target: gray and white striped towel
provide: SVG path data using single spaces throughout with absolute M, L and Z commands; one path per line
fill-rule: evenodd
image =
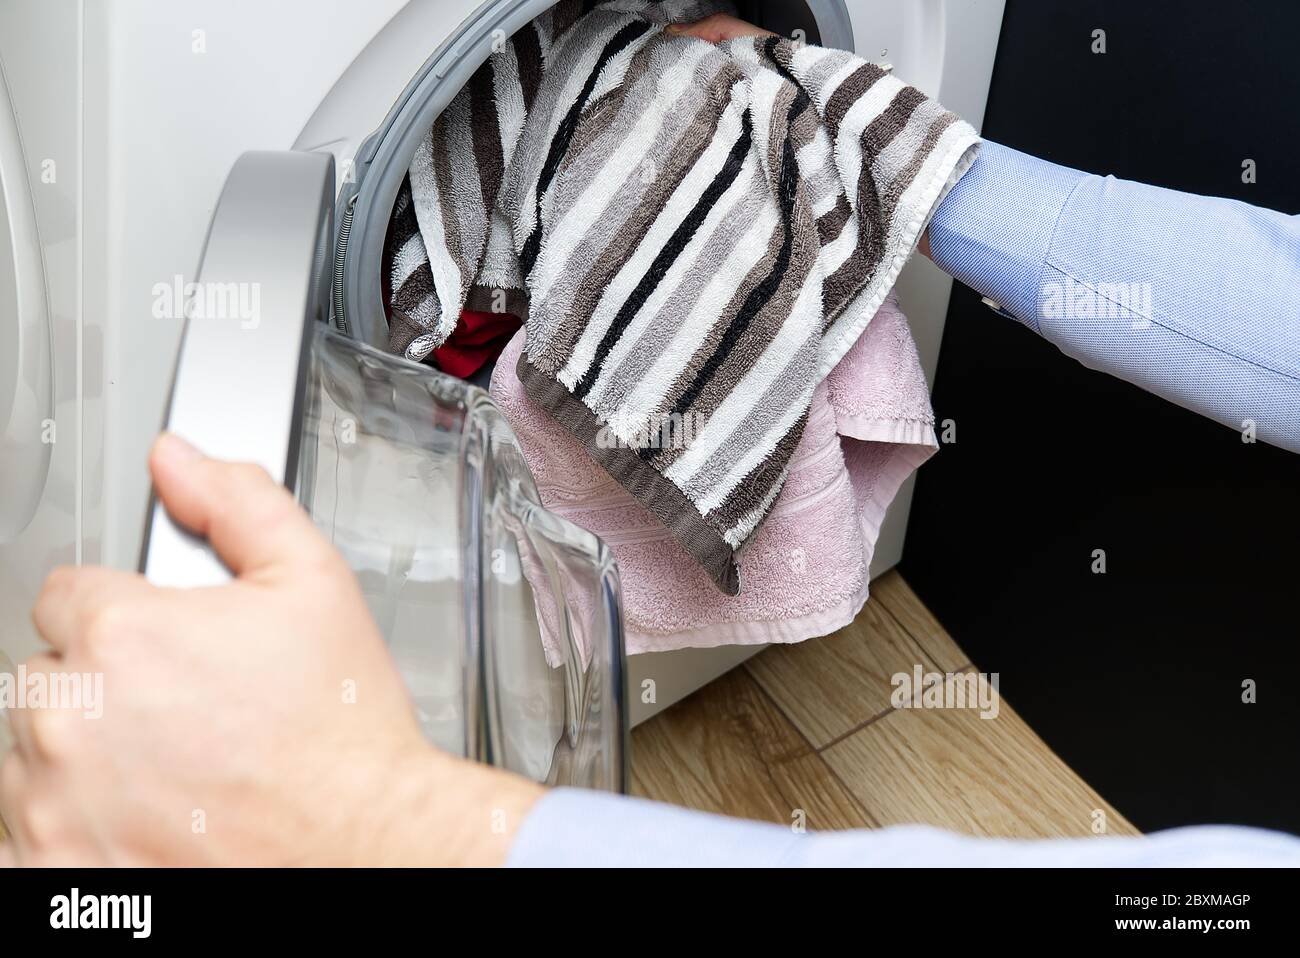
M 944 195 L 968 168 L 979 145 L 975 130 L 925 95 L 850 53 L 773 38 L 742 39 L 717 46 L 663 30 L 666 22 L 695 18 L 718 6 L 696 0 L 617 0 L 599 5 L 565 0 L 503 45 L 439 119 L 412 162 L 410 204 L 395 211 L 392 349 L 418 361 L 448 337 L 462 309 L 508 311 L 527 318 L 527 347 L 517 369 L 529 395 L 583 442 L 590 455 L 666 525 L 728 595 L 739 593 L 736 555 L 763 521 L 781 489 L 816 386 L 866 328 Z

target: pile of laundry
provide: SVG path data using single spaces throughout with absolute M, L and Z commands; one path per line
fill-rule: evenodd
M 393 215 L 387 272 L 392 350 L 463 376 L 498 357 L 491 392 L 519 435 L 545 504 L 602 536 L 616 553 L 624 582 L 629 651 L 736 642 L 794 641 L 831 631 L 850 621 L 867 596 L 867 567 L 883 513 L 901 483 L 935 448 L 932 413 L 911 335 L 889 292 L 935 208 L 973 160 L 979 139 L 969 126 L 922 93 L 849 53 L 770 37 L 742 38 L 717 46 L 663 29 L 667 23 L 698 19 L 722 5 L 698 0 L 617 0 L 597 5 L 564 0 L 500 46 L 424 137 Z

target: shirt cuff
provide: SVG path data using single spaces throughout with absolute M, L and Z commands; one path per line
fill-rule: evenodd
M 826 867 L 1255 867 L 1300 865 L 1300 839 L 1284 834 L 1230 826 L 1181 828 L 1146 837 L 1092 837 L 1058 840 L 979 839 L 922 825 L 898 825 L 882 829 L 800 834 L 778 825 L 731 819 L 642 800 L 563 787 L 551 791 L 526 815 L 506 863 L 514 867 L 762 867 L 785 866 Z
M 687 810 L 644 800 L 579 789 L 555 788 L 538 801 L 525 818 L 515 838 L 507 863 L 510 867 L 764 867 L 786 863 L 805 836 L 778 825 L 757 823 Z
M 936 210 L 929 227 L 929 241 L 932 261 L 941 269 L 999 305 L 1003 311 L 1038 331 L 1037 318 L 1041 276 L 1059 216 L 1075 188 L 1088 174 L 1032 157 L 985 140 L 973 165 Z

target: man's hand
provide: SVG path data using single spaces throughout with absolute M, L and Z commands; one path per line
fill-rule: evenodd
M 774 34 L 738 18 L 723 14 L 715 14 L 693 23 L 683 23 L 671 24 L 666 28 L 668 32 L 680 35 L 691 36 L 716 44 L 743 37 L 770 36 Z
M 149 461 L 158 494 L 174 519 L 207 538 L 237 578 L 225 586 L 187 590 L 158 588 L 133 574 L 98 568 L 59 569 L 50 575 L 32 615 L 52 651 L 28 661 L 28 671 L 103 674 L 102 718 L 71 709 L 23 709 L 10 712 L 16 746 L 0 767 L 0 810 L 12 839 L 0 847 L 0 860 L 36 865 L 489 864 L 502 862 L 520 820 L 542 791 L 538 785 L 434 751 L 421 737 L 407 692 L 349 570 L 288 493 L 258 468 L 211 461 L 175 437 L 162 437 Z

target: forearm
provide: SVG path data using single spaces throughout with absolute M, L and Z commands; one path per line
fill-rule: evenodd
M 544 787 L 513 774 L 443 754 L 428 746 L 409 756 L 404 766 L 375 774 L 375 779 L 386 783 L 380 806 L 371 809 L 370 820 L 362 831 L 369 848 L 357 849 L 352 861 L 403 867 L 431 866 L 490 867 L 504 864 L 518 831 L 536 802 L 546 794 Z
M 976 163 L 936 212 L 928 233 L 928 253 L 936 264 L 1086 365 L 1110 373 L 1237 430 L 1253 426 L 1259 439 L 1300 452 L 1300 241 L 1300 219 L 1233 201 L 1192 195 L 1073 171 L 986 142 Z

